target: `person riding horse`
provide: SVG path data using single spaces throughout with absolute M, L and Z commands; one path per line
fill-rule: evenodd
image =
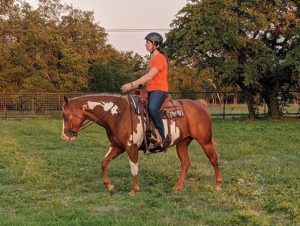
M 101 165 L 102 171 L 101 175 L 103 184 L 112 195 L 115 191 L 114 186 L 109 177 L 108 172 L 108 166 L 111 161 L 124 152 L 128 154 L 133 183 L 132 189 L 129 195 L 134 196 L 139 190 L 138 169 L 139 171 L 138 158 L 139 150 L 142 150 L 145 136 L 144 123 L 142 116 L 134 111 L 125 95 L 111 95 L 106 93 L 97 95 L 90 95 L 69 99 L 65 96 L 62 108 L 63 114 L 63 118 L 62 139 L 69 141 L 76 139 L 77 133 L 87 127 L 85 122 L 93 122 L 105 128 L 110 145 L 107 153 L 102 160 Z M 188 148 L 193 139 L 200 144 L 214 169 L 217 187 L 218 191 L 221 189 L 222 181 L 218 163 L 218 157 L 213 144 L 212 133 L 212 119 L 206 106 L 197 101 L 186 99 L 177 99 L 177 101 L 182 108 L 183 112 L 182 116 L 170 120 L 164 119 L 166 123 L 168 131 L 168 147 L 176 146 L 176 150 L 180 163 L 181 169 L 179 178 L 174 188 L 176 191 L 182 189 L 190 164 Z M 161 35 L 157 33 L 150 33 L 145 37 L 146 41 L 146 48 L 151 54 L 151 58 L 148 67 L 148 72 L 140 78 L 130 83 L 124 84 L 121 88 L 123 92 L 127 92 L 141 85 L 146 84 L 146 90 L 150 93 L 148 101 L 148 108 L 149 114 L 163 141 L 161 145 L 164 145 L 166 141 L 164 126 L 159 110 L 162 104 L 168 95 L 169 88 L 168 81 L 168 61 L 161 49 L 163 39 Z
M 114 186 L 108 175 L 108 166 L 111 161 L 124 152 L 128 155 L 133 182 L 132 190 L 129 194 L 133 197 L 139 190 L 139 183 L 138 176 L 139 166 L 138 162 L 139 150 L 143 150 L 143 146 L 145 135 L 144 125 L 141 115 L 133 109 L 127 95 L 111 94 L 104 93 L 96 95 L 87 95 L 69 99 L 65 96 L 62 108 L 63 124 L 61 138 L 67 141 L 71 141 L 75 140 L 79 132 L 83 130 L 93 123 L 97 124 L 105 129 L 110 145 L 107 153 L 102 160 L 101 164 L 103 184 L 112 195 L 115 191 Z M 186 99 L 178 99 L 176 100 L 182 107 L 184 115 L 171 119 L 168 128 L 169 139 L 170 141 L 169 147 L 176 146 L 176 150 L 180 163 L 181 169 L 179 178 L 174 188 L 176 191 L 182 189 L 184 181 L 191 163 L 189 157 L 189 144 L 194 140 L 201 145 L 207 157 L 214 168 L 217 186 L 217 190 L 221 190 L 222 180 L 218 164 L 218 157 L 213 144 L 212 131 L 212 120 L 207 107 L 198 101 Z
M 169 89 L 168 78 L 168 71 L 169 67 L 168 60 L 165 53 L 162 50 L 163 38 L 160 34 L 155 32 L 150 32 L 145 38 L 146 42 L 145 44 L 146 50 L 150 52 L 150 60 L 147 66 L 147 73 L 140 78 L 130 83 L 124 84 L 121 88 L 122 92 L 127 92 L 142 85 L 146 85 L 146 89 L 149 93 L 148 106 L 147 108 L 151 119 L 155 127 L 158 131 L 161 138 L 161 140 L 149 140 L 153 143 L 156 143 L 156 145 L 162 145 L 161 151 L 164 151 L 168 145 L 168 141 L 166 138 L 161 114 L 159 110 L 161 106 L 167 97 Z

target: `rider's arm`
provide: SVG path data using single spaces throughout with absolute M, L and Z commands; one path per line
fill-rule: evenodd
M 145 84 L 155 76 L 159 71 L 159 70 L 153 67 L 152 67 L 147 74 L 146 74 L 140 78 L 132 82 L 134 87 L 136 88 L 137 87 L 140 85 L 144 85 Z
M 131 90 L 132 89 L 136 88 L 140 85 L 142 85 L 146 83 L 154 77 L 159 71 L 157 68 L 153 67 L 148 71 L 149 72 L 140 78 L 130 83 L 124 84 L 121 88 L 123 92 L 126 92 Z

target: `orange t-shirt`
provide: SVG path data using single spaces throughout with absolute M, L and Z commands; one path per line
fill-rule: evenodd
M 153 57 L 150 61 L 148 65 L 148 67 L 149 71 L 152 67 L 157 68 L 159 72 L 150 80 L 147 82 L 146 89 L 148 91 L 158 90 L 167 92 L 169 91 L 168 80 L 168 63 L 166 58 L 163 54 L 159 53 Z

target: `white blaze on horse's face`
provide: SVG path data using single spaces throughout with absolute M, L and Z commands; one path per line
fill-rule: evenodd
M 72 138 L 66 135 L 65 130 L 65 123 L 63 119 L 63 125 L 62 129 L 61 136 L 63 140 L 70 141 L 75 139 L 75 137 L 72 137 Z
M 131 133 L 129 138 L 128 145 L 129 146 L 131 146 L 133 144 L 137 145 L 138 147 L 142 144 L 143 138 L 143 127 L 142 123 L 143 123 L 141 119 L 141 116 L 138 116 L 139 123 L 138 121 L 136 129 L 133 130 L 133 133 Z M 144 127 L 146 126 L 145 124 Z
M 119 113 L 119 109 L 117 105 L 115 103 L 111 102 L 102 102 L 104 101 L 98 102 L 88 101 L 86 105 L 83 106 L 84 109 L 88 109 L 92 110 L 98 106 L 101 106 L 102 107 L 104 111 L 110 111 L 112 115 L 117 114 Z
M 78 121 L 76 123 L 76 118 L 77 120 L 80 119 L 72 116 L 74 115 L 70 114 L 63 113 L 63 124 L 61 136 L 63 140 L 70 141 L 72 141 L 76 139 L 77 131 L 79 130 Z

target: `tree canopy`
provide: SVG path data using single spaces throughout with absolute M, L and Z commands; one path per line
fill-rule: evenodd
M 60 4 L 60 0 L 39 0 L 39 5 L 37 9 L 33 9 L 28 3 L 11 0 L 3 0 L 0 6 L 0 92 L 36 92 L 83 91 L 99 91 L 103 85 L 96 87 L 93 81 L 105 76 L 108 81 L 116 81 L 115 75 L 121 79 L 108 91 L 117 91 L 117 84 L 128 79 L 141 69 L 142 63 L 141 58 L 135 55 L 131 52 L 125 53 L 121 53 L 115 50 L 111 45 L 107 44 L 107 35 L 104 28 L 94 22 L 94 16 L 92 12 L 75 9 L 72 6 Z M 95 64 L 102 65 L 105 75 L 101 74 L 101 70 L 97 72 Z
M 257 97 L 264 99 L 268 106 L 269 116 L 276 117 L 280 114 L 281 106 L 277 97 L 280 92 L 299 88 L 300 80 L 300 0 L 188 0 L 187 4 L 180 10 L 172 22 L 170 31 L 166 36 L 165 48 L 170 60 L 170 80 L 172 91 L 179 92 L 206 90 L 211 88 L 215 91 L 223 91 L 240 90 L 245 97 L 251 117 L 256 117 Z M 59 0 L 39 0 L 39 7 L 35 9 L 25 1 L 13 0 L 1 0 L 0 8 L 0 92 L 67 92 L 88 91 L 97 92 L 107 91 L 118 92 L 121 84 L 136 78 L 142 74 L 145 67 L 145 59 L 132 52 L 120 52 L 108 44 L 105 29 L 95 22 L 93 12 L 76 9 L 69 5 L 62 4 Z
M 232 88 L 236 86 L 241 90 L 246 98 L 251 117 L 255 117 L 255 102 L 254 98 L 258 93 L 263 97 L 268 105 L 269 114 L 273 117 L 277 117 L 280 111 L 280 107 L 277 98 L 278 93 L 284 89 L 295 87 L 299 87 L 300 59 L 300 41 L 299 1 L 265 0 L 190 0 L 188 4 L 181 9 L 171 25 L 172 29 L 167 35 L 166 47 L 170 58 L 179 64 L 197 68 L 198 71 L 207 70 L 211 71 L 211 79 Z

